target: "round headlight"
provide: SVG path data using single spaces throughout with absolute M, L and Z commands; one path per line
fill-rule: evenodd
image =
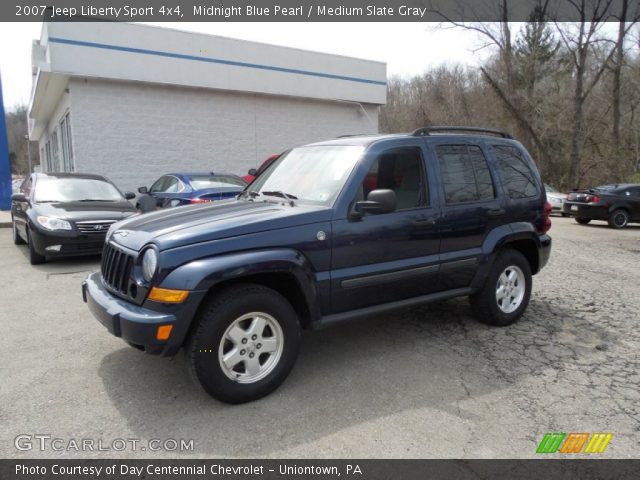
M 142 265 L 143 269 L 143 276 L 146 281 L 150 282 L 154 275 L 155 275 L 158 263 L 158 256 L 156 250 L 152 248 L 148 248 L 144 254 L 143 259 Z

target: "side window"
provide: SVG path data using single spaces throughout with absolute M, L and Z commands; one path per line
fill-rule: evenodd
M 436 150 L 445 193 L 446 204 L 454 204 L 475 201 L 491 200 L 496 197 L 493 183 L 487 163 L 480 147 L 464 145 L 438 145 Z
M 168 177 L 167 178 L 167 182 L 164 187 L 164 191 L 167 193 L 178 193 L 182 191 L 183 189 L 182 184 L 176 177 L 170 176 Z
M 384 152 L 375 160 L 366 176 L 362 186 L 361 199 L 366 199 L 371 190 L 382 189 L 390 189 L 395 191 L 397 202 L 397 210 L 404 210 L 427 206 L 429 205 L 429 198 L 426 178 L 420 147 L 403 147 Z
M 496 158 L 496 164 L 504 187 L 509 198 L 514 199 L 519 199 L 533 197 L 537 195 L 538 191 L 533 173 L 530 167 L 517 148 L 505 145 L 493 145 Z
M 151 186 L 150 191 L 152 193 L 164 192 L 168 177 L 164 176 L 162 176 Z

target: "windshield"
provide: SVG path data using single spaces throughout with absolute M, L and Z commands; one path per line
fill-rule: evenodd
M 331 205 L 336 199 L 346 180 L 364 151 L 364 146 L 308 146 L 294 149 L 276 161 L 249 186 L 249 191 L 269 195 L 279 194 L 285 198 L 293 198 L 297 201 L 306 202 L 323 205 Z
M 214 188 L 239 187 L 243 188 L 247 185 L 241 178 L 237 177 L 216 175 L 212 176 L 207 175 L 189 176 L 190 182 L 194 190 Z
M 78 178 L 68 177 L 64 178 L 48 177 L 42 177 L 37 180 L 34 199 L 37 202 L 56 202 L 93 201 L 121 201 L 125 199 L 120 192 L 115 186 L 108 182 L 103 180 L 88 178 Z

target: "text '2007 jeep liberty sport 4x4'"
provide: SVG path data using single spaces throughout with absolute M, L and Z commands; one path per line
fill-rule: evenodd
M 287 377 L 297 356 L 301 330 L 456 296 L 470 295 L 473 314 L 487 324 L 505 326 L 519 318 L 528 304 L 534 275 L 546 264 L 550 253 L 550 209 L 539 173 L 525 148 L 503 132 L 463 127 L 432 127 L 401 135 L 355 136 L 294 148 L 280 157 L 233 201 L 182 207 L 142 215 L 115 224 L 108 233 L 100 272 L 92 273 L 83 284 L 83 295 L 92 312 L 111 333 L 150 353 L 171 356 L 184 346 L 191 371 L 211 396 L 233 404 L 253 400 L 272 392 Z

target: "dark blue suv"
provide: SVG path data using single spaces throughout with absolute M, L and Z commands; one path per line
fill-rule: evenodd
M 101 269 L 83 282 L 83 295 L 91 311 L 110 332 L 145 352 L 170 356 L 184 346 L 192 374 L 211 396 L 233 404 L 253 400 L 270 393 L 286 378 L 296 359 L 302 329 L 313 329 L 390 310 L 458 296 L 469 296 L 475 317 L 486 323 L 503 327 L 516 321 L 526 309 L 532 289 L 532 277 L 547 263 L 550 253 L 550 207 L 537 168 L 524 147 L 504 132 L 466 127 L 432 127 L 401 135 L 355 136 L 294 148 L 278 159 L 234 200 L 174 208 L 128 219 L 113 226 L 108 234 Z

